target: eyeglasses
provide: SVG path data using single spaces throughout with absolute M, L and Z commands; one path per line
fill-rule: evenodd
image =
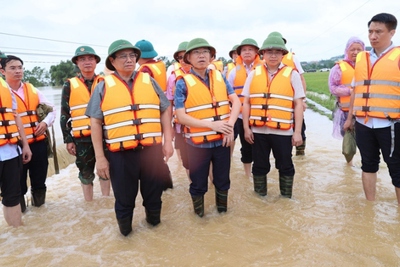
M 178 61 L 179 60 L 182 60 L 183 58 L 183 56 L 177 56 Z
M 138 56 L 138 54 L 136 53 L 131 53 L 129 54 L 124 54 L 116 56 L 117 59 L 120 59 L 125 61 L 129 58 L 128 57 L 132 59 L 136 59 Z
M 281 56 L 283 55 L 283 51 L 281 50 L 265 50 L 264 53 L 265 54 L 269 56 L 269 57 L 274 56 Z
M 205 55 L 210 54 L 210 50 L 193 50 L 191 53 L 196 56 Z

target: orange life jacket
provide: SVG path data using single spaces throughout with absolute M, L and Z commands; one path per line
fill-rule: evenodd
M 236 73 L 233 88 L 238 96 L 241 103 L 243 106 L 244 96 L 241 94 L 246 80 L 247 78 L 247 72 L 245 67 L 241 56 L 237 56 L 236 67 Z M 258 66 L 263 65 L 263 61 L 260 58 L 257 54 L 253 62 L 253 69 Z M 241 110 L 242 112 L 242 107 Z
M 293 127 L 294 99 L 294 90 L 291 84 L 291 74 L 293 70 L 291 67 L 285 66 L 279 70 L 270 81 L 265 66 L 257 66 L 255 70 L 254 76 L 250 86 L 250 115 L 249 122 L 250 126 L 254 126 L 258 127 L 265 126 L 276 129 L 287 130 Z
M 86 85 L 80 78 L 76 77 L 69 79 L 70 85 L 70 100 L 69 98 L 70 111 L 72 122 L 72 128 L 71 133 L 74 138 L 79 138 L 89 136 L 91 135 L 90 124 L 90 118 L 85 115 L 86 108 L 92 94 L 96 86 L 103 78 L 99 76 L 96 76 L 90 89 L 88 89 Z
M 162 140 L 162 136 L 160 106 L 160 100 L 151 82 L 150 74 L 146 73 L 138 72 L 133 82 L 132 90 L 129 89 L 125 82 L 114 74 L 104 77 L 105 85 L 104 97 L 100 106 L 104 116 L 104 124 L 103 128 L 105 141 L 110 151 L 114 152 L 136 148 L 139 144 L 143 146 L 151 146 L 155 144 L 161 144 Z
M 341 78 L 341 84 L 347 86 L 347 87 L 351 87 L 351 83 L 353 79 L 354 75 L 354 67 L 350 64 L 347 62 L 342 60 L 337 63 L 342 73 Z M 338 99 L 339 108 L 343 111 L 347 112 L 349 111 L 350 103 L 350 95 L 346 96 L 340 96 Z
M 293 56 L 294 56 L 294 53 L 290 52 L 286 54 L 282 59 L 282 63 L 286 65 L 287 66 L 288 66 L 297 71 L 298 71 L 295 64 Z
M 166 67 L 164 62 L 160 60 L 156 62 L 146 63 L 142 64 L 138 70 L 139 72 L 145 67 L 147 67 L 151 69 L 153 76 L 153 77 L 155 80 L 159 85 L 164 92 L 166 92 L 167 86 Z
M 228 78 L 231 71 L 233 69 L 236 67 L 236 64 L 232 62 L 228 62 L 230 63 L 227 63 L 227 69 L 226 78 Z
M 25 134 L 28 142 L 30 144 L 34 142 L 43 140 L 47 137 L 43 134 L 35 137 L 35 129 L 39 123 L 39 122 L 36 110 L 40 102 L 37 90 L 34 86 L 29 83 L 23 83 L 24 96 L 24 100 L 16 93 L 13 92 L 16 98 L 18 107 L 17 111 L 21 119 L 24 129 Z
M 223 68 L 223 62 L 220 60 L 215 60 L 210 63 L 215 66 L 216 70 L 220 71 L 222 74 Z
M 216 70 L 209 70 L 210 89 L 198 78 L 192 74 L 188 74 L 184 75 L 184 80 L 187 87 L 187 98 L 185 102 L 185 110 L 187 114 L 197 119 L 211 121 L 224 120 L 228 120 L 230 115 L 230 108 L 226 85 L 221 73 Z M 185 137 L 190 139 L 195 144 L 200 144 L 219 140 L 223 138 L 223 134 L 218 133 L 209 128 L 191 127 L 185 126 Z
M 400 119 L 400 73 L 399 69 L 400 51 L 400 47 L 394 47 L 377 60 L 373 66 L 371 64 L 368 52 L 363 51 L 358 54 L 356 60 L 354 79 L 355 79 L 355 95 L 354 106 L 355 116 L 368 118 L 369 117 L 396 120 Z
M 12 109 L 12 96 L 10 90 L 7 85 L 5 81 L 0 77 L 0 146 L 7 144 L 16 144 L 19 139 L 19 134 L 15 119 L 15 115 Z

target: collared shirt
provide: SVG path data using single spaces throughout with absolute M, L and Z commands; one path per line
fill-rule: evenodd
M 48 113 L 48 114 L 43 121 L 44 122 L 46 123 L 48 127 L 51 127 L 53 124 L 55 120 L 56 116 L 56 110 L 55 105 L 48 101 L 48 100 L 42 92 L 36 88 L 39 100 L 39 103 L 45 104 L 52 107 L 53 109 L 53 111 Z M 13 90 L 13 92 L 17 94 L 21 99 L 25 101 L 25 98 L 23 85 L 22 81 L 20 86 L 17 90 Z
M 93 93 L 88 104 L 85 114 L 87 116 L 102 120 L 104 119 L 103 113 L 100 107 L 104 94 L 105 82 L 101 81 L 95 88 Z M 169 107 L 170 103 L 162 90 L 154 79 L 150 77 L 151 82 L 156 92 L 160 99 L 160 112 L 162 113 Z M 133 82 L 138 72 L 134 71 L 132 75 L 127 84 L 129 89 L 132 90 Z M 120 76 L 116 70 L 113 74 Z
M 363 117 L 356 117 L 356 121 L 370 128 L 381 128 L 390 127 L 392 122 L 387 119 L 368 117 L 368 120 L 365 124 L 365 118 Z M 376 62 L 376 61 L 384 55 L 391 49 L 395 46 L 391 42 L 391 45 L 383 52 L 379 56 L 376 54 L 374 49 L 371 50 L 369 54 L 370 60 L 372 67 Z M 354 87 L 354 80 L 353 78 L 352 86 Z
M 12 159 L 18 156 L 21 152 L 20 147 L 15 144 L 6 144 L 2 146 L 0 146 L 0 161 L 4 161 Z M 15 113 L 17 113 L 17 102 L 15 97 L 10 88 L 8 87 L 9 88 L 12 99 L 12 108 Z M 1 76 L 0 79 L 2 79 Z
M 185 102 L 187 98 L 187 89 L 185 81 L 181 78 L 176 84 L 175 94 L 174 97 L 174 101 L 175 107 L 176 109 L 185 108 Z M 203 148 L 210 148 L 217 147 L 222 145 L 223 140 L 220 140 L 212 142 L 195 145 L 190 139 L 186 139 L 188 144 L 189 144 L 196 147 Z M 208 76 L 209 71 L 207 68 L 206 73 L 206 74 L 204 79 L 194 71 L 191 69 L 190 73 L 194 75 L 199 79 L 209 88 L 209 74 Z M 235 93 L 233 89 L 226 79 L 227 78 L 223 78 L 227 89 L 227 94 L 228 96 Z
M 294 100 L 299 99 L 305 98 L 305 95 L 301 80 L 300 75 L 297 71 L 293 70 L 290 77 L 292 86 L 294 90 Z M 289 136 L 293 135 L 293 129 L 285 130 L 274 129 L 269 127 L 264 126 L 262 127 L 252 127 L 252 133 L 271 134 Z M 242 93 L 245 97 L 250 97 L 250 86 L 254 76 L 255 71 L 253 69 L 250 73 L 245 83 Z M 276 72 L 272 74 L 268 73 L 270 79 L 272 79 Z M 279 70 L 285 66 L 282 62 L 278 68 Z

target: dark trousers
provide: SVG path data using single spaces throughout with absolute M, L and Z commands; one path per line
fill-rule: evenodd
M 21 191 L 19 177 L 21 177 L 22 171 L 22 156 L 20 155 L 12 159 L 3 161 L 0 161 L 0 180 L 2 203 L 5 207 L 12 207 L 18 205 L 20 202 Z
M 208 189 L 208 180 L 210 164 L 212 162 L 213 183 L 216 189 L 223 191 L 230 189 L 230 148 L 221 146 L 210 148 L 199 148 L 188 144 L 187 146 L 189 162 L 189 173 L 191 181 L 189 192 L 194 196 L 200 196 L 205 194 Z
M 27 164 L 23 164 L 23 168 L 22 175 L 20 180 L 21 188 L 21 195 L 25 195 L 28 189 L 27 184 L 27 177 L 29 172 L 31 188 L 34 190 L 45 189 L 46 187 L 45 182 L 47 177 L 48 165 L 49 165 L 48 161 L 47 146 L 46 142 L 43 140 L 38 142 L 34 142 L 29 145 L 32 153 L 32 158 Z
M 380 152 L 382 152 L 383 159 L 387 165 L 392 181 L 393 185 L 400 188 L 400 123 L 395 123 L 394 140 L 394 150 L 392 156 L 390 156 L 391 150 L 391 127 L 373 129 L 356 122 L 355 126 L 356 134 L 356 142 L 361 154 L 362 166 L 362 170 L 367 173 L 375 173 L 379 170 L 380 156 Z
M 253 164 L 252 171 L 253 175 L 265 175 L 270 172 L 271 166 L 269 159 L 271 150 L 275 159 L 275 167 L 279 170 L 279 174 L 285 176 L 294 176 L 295 172 L 294 166 L 292 160 L 292 141 L 291 143 L 292 136 L 285 136 L 270 134 L 262 134 L 254 133 L 253 158 L 254 159 Z
M 160 210 L 162 204 L 161 197 L 164 186 L 164 182 L 165 168 L 160 168 L 161 164 L 166 164 L 163 160 L 162 145 L 157 145 L 146 147 L 142 149 L 128 150 L 116 152 L 107 152 L 108 160 L 109 158 L 111 182 L 115 198 L 115 210 L 117 219 L 125 218 L 133 215 L 133 211 L 135 207 L 135 202 L 139 187 L 143 200 L 143 206 L 149 210 Z
M 248 143 L 245 139 L 244 135 L 243 120 L 240 118 L 238 118 L 236 122 L 234 127 L 240 139 L 241 145 L 241 150 L 240 148 L 241 155 L 241 159 L 242 163 L 251 163 L 253 162 L 252 151 L 252 144 Z

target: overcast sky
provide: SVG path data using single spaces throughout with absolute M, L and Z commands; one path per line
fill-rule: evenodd
M 63 60 L 71 59 L 77 47 L 81 45 L 91 45 L 102 59 L 98 66 L 97 72 L 103 69 L 109 45 L 117 39 L 126 39 L 134 44 L 143 38 L 152 42 L 159 56 L 166 56 L 171 59 L 180 42 L 199 37 L 205 38 L 217 51 L 217 57 L 229 58 L 228 51 L 236 44 L 247 38 L 254 38 L 260 46 L 270 32 L 279 31 L 288 41 L 287 48 L 295 52 L 300 61 L 308 61 L 326 59 L 342 54 L 347 40 L 352 36 L 358 36 L 369 46 L 367 22 L 376 14 L 383 12 L 391 13 L 400 19 L 400 3 L 395 0 L 283 0 L 276 1 L 264 0 L 204 0 L 200 1 L 186 0 L 115 0 L 111 1 L 95 0 L 16 0 L 1 2 L 0 21 L 0 51 L 19 56 L 25 61 L 25 69 L 31 69 L 37 65 L 47 69 Z M 392 38 L 395 44 L 400 46 L 400 31 Z

